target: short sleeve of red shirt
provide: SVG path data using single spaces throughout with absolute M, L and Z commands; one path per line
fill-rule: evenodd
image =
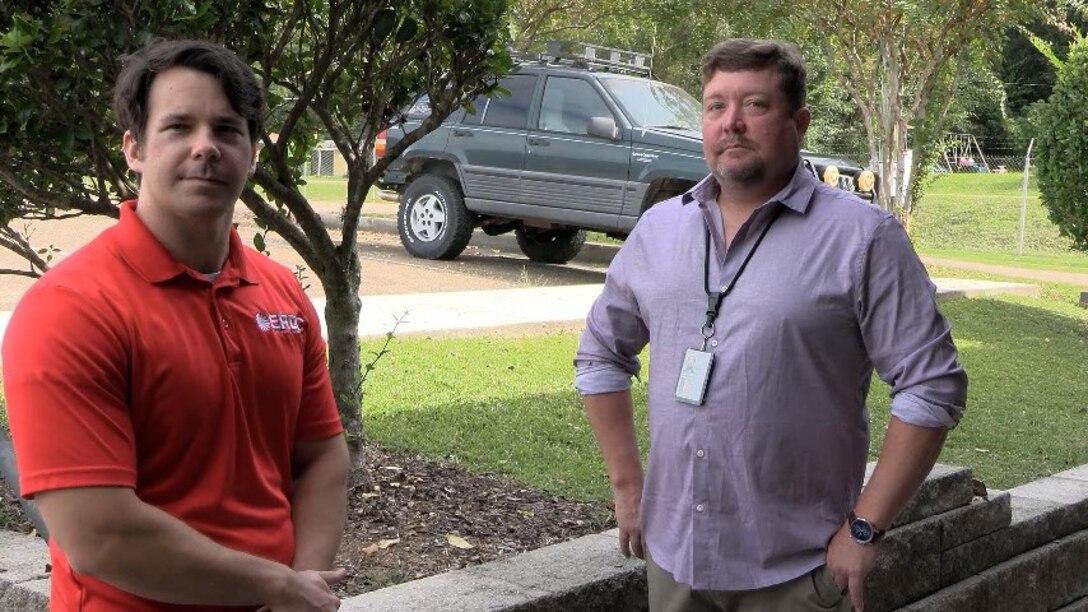
M 308 328 L 315 333 L 307 333 L 303 379 L 302 403 L 296 428 L 296 440 L 314 440 L 330 437 L 343 431 L 331 385 L 326 359 L 326 345 L 320 333 L 320 320 L 312 302 L 298 288 L 301 309 L 307 321 Z
M 28 497 L 45 490 L 84 486 L 136 486 L 135 443 L 128 407 L 128 369 L 130 358 L 125 349 L 122 328 L 84 297 L 62 286 L 46 285 L 32 288 L 23 298 L 8 325 L 3 345 L 3 381 L 9 422 L 19 468 L 22 495 Z

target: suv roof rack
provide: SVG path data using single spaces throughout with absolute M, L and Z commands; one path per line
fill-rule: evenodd
M 648 54 L 575 41 L 544 41 L 545 52 L 515 54 L 516 58 L 544 63 L 566 64 L 593 70 L 602 70 L 648 77 L 652 76 L 652 55 Z M 526 47 L 539 46 L 539 42 L 527 40 Z

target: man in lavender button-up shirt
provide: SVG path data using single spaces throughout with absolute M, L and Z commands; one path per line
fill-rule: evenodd
M 611 264 L 603 292 L 591 309 L 576 357 L 576 381 L 612 481 L 622 553 L 647 557 L 651 610 L 818 610 L 863 608 L 862 583 L 875 558 L 878 540 L 933 466 L 948 430 L 959 421 L 966 399 L 966 381 L 948 325 L 937 309 L 934 288 L 900 224 L 890 214 L 816 180 L 799 161 L 800 144 L 809 122 L 803 64 L 795 46 L 765 41 L 729 40 L 715 47 L 703 60 L 703 141 L 710 175 L 690 191 L 647 210 Z M 873 369 L 892 387 L 891 419 L 877 467 L 864 492 L 861 488 L 870 438 L 865 402 Z M 644 475 L 636 447 L 629 386 L 640 365 L 636 355 L 649 343 L 649 423 L 651 447 Z M 708 292 L 727 294 L 708 318 Z

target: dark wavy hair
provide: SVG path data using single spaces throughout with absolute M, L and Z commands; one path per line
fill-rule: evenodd
M 761 70 L 772 67 L 777 69 L 781 88 L 793 113 L 806 105 L 807 91 L 807 73 L 803 59 L 797 46 L 792 43 L 770 40 L 737 38 L 726 40 L 716 45 L 700 60 L 703 86 L 719 71 L 730 72 Z
M 148 98 L 152 83 L 157 74 L 176 67 L 184 67 L 211 75 L 219 81 L 234 111 L 245 119 L 251 141 L 256 142 L 260 131 L 263 102 L 261 87 L 252 70 L 234 53 L 214 43 L 200 40 L 175 40 L 153 39 L 141 51 L 122 57 L 123 66 L 116 82 L 113 94 L 113 107 L 116 119 L 121 128 L 132 133 L 137 143 L 141 142 L 148 118 Z

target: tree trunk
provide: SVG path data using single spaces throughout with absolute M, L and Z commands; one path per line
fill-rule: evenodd
M 333 271 L 322 280 L 326 295 L 325 315 L 328 339 L 329 368 L 333 390 L 341 420 L 343 424 L 352 461 L 352 468 L 362 465 L 362 451 L 365 439 L 361 415 L 362 396 L 360 351 L 358 328 L 360 317 L 360 301 L 358 295 L 360 280 L 360 265 L 357 253 L 353 249 L 350 254 L 347 268 Z

